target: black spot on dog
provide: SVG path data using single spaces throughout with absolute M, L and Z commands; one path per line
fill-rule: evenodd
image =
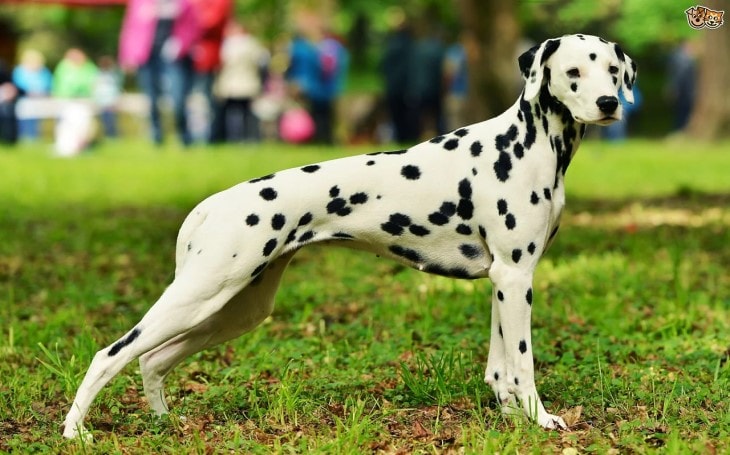
M 445 149 L 450 151 L 455 149 L 458 148 L 459 143 L 458 139 L 452 138 L 445 142 L 443 146 L 444 148 Z
M 232 256 L 232 258 L 236 258 L 237 257 L 237 253 L 234 253 Z
M 578 89 L 577 83 L 573 82 L 570 86 L 571 91 L 576 92 L 577 92 L 577 87 Z M 614 80 L 614 84 L 615 86 L 615 82 Z
M 399 155 L 404 154 L 409 150 L 407 149 L 399 149 L 401 150 L 397 150 L 384 152 L 384 154 L 389 155 Z
M 526 300 L 529 305 L 532 305 L 533 299 L 533 292 L 532 288 L 529 288 L 527 291 L 526 296 Z
M 375 164 L 375 161 L 371 160 L 367 161 L 366 164 L 367 166 L 371 166 Z
M 294 230 L 290 231 L 285 241 L 285 245 L 290 243 L 294 241 L 296 239 L 297 229 L 292 229 Z
M 192 247 L 192 243 L 190 241 L 187 245 L 187 251 L 191 251 Z
M 401 173 L 402 176 L 409 180 L 418 180 L 421 175 L 421 171 L 417 166 L 411 165 L 402 166 Z
M 344 232 L 338 232 L 333 234 L 332 233 L 332 237 L 342 239 L 354 239 L 354 236 Z
M 526 340 L 521 340 L 519 343 L 519 351 L 523 354 L 525 354 L 527 350 Z
M 536 205 L 538 204 L 540 200 L 539 197 L 535 191 L 534 190 L 531 194 L 530 200 L 531 204 Z
M 485 239 L 487 238 L 487 234 L 486 230 L 483 226 L 479 225 L 478 230 L 481 237 Z
M 259 217 L 255 214 L 251 214 L 247 216 L 246 220 L 245 220 L 247 225 L 252 226 L 254 226 L 258 224 L 259 222 Z
M 301 168 L 302 171 L 308 173 L 313 173 L 320 169 L 320 166 L 318 165 L 309 165 Z
M 351 204 L 355 205 L 358 204 L 363 204 L 367 202 L 368 198 L 367 194 L 362 192 L 359 192 L 352 195 L 351 195 L 349 199 Z
M 592 61 L 595 61 L 597 56 L 595 53 L 591 53 L 590 52 L 589 57 Z
M 407 215 L 399 213 L 395 213 L 391 215 L 390 214 L 389 221 L 403 227 L 409 226 L 411 223 L 411 219 Z
M 407 248 L 396 245 L 389 246 L 389 251 L 396 255 L 407 259 L 413 262 L 417 263 L 422 261 L 420 254 L 416 251 L 412 249 Z
M 494 378 L 495 380 L 499 380 L 499 373 L 497 372 L 494 373 Z
M 428 273 L 429 273 L 442 276 L 450 276 L 448 270 L 441 266 L 437 264 L 429 264 L 424 267 L 424 271 Z
M 456 268 L 452 268 L 447 271 L 447 276 L 454 277 L 452 278 L 468 279 L 472 279 L 475 277 L 472 277 L 470 273 L 466 269 L 459 267 L 454 267 Z
M 409 226 L 409 231 L 414 235 L 421 237 L 427 236 L 431 232 L 425 227 L 420 225 L 414 224 L 413 224 Z
M 458 247 L 463 256 L 469 259 L 476 259 L 482 255 L 482 251 L 478 246 L 469 244 L 463 244 Z
M 467 199 L 460 199 L 459 203 L 457 207 L 457 212 L 458 216 L 465 220 L 470 220 L 473 216 L 474 205 L 471 200 Z
M 263 249 L 263 254 L 266 258 L 267 257 L 273 252 L 276 247 L 278 243 L 276 239 L 271 239 L 269 240 L 268 240 Z
M 336 213 L 345 208 L 347 204 L 346 200 L 342 198 L 335 198 L 327 204 L 326 209 L 327 209 L 327 213 Z
M 336 212 L 337 215 L 343 217 L 349 215 L 351 212 L 352 214 L 352 208 L 348 207 L 344 207 Z
M 329 193 L 330 197 L 336 197 L 340 194 L 340 190 L 338 186 L 335 185 L 330 188 Z
M 276 214 L 272 217 L 271 224 L 272 229 L 277 230 L 278 230 L 282 229 L 286 221 L 286 219 L 284 215 L 279 213 L 280 214 Z
M 309 212 L 307 212 L 299 219 L 298 226 L 303 226 L 308 224 L 312 221 L 313 217 L 313 215 Z
M 543 117 L 542 120 L 542 124 L 544 131 L 546 135 L 549 134 L 549 125 L 547 117 Z
M 112 346 L 109 351 L 108 354 L 109 357 L 115 356 L 117 354 L 125 347 L 129 345 L 137 339 L 141 332 L 138 328 L 134 328 L 127 337 L 119 341 Z
M 544 196 L 547 200 L 551 200 L 552 196 L 551 192 L 549 188 L 544 188 L 543 192 Z
M 517 115 L 520 122 L 524 122 L 524 117 L 522 111 L 520 110 Z
M 524 154 L 524 148 L 522 144 L 518 143 L 517 142 L 514 146 L 513 151 L 514 155 L 519 159 L 523 158 Z
M 483 149 L 482 145 L 479 141 L 475 141 L 470 147 L 470 149 L 472 156 L 476 157 L 480 155 L 481 154 Z
M 448 217 L 452 216 L 456 213 L 457 209 L 457 207 L 454 203 L 446 201 L 440 206 L 439 211 L 442 214 Z
M 462 198 L 469 199 L 471 198 L 472 194 L 472 188 L 470 183 L 468 179 L 464 179 L 459 182 L 458 186 L 458 190 L 459 194 Z
M 518 263 L 520 260 L 522 256 L 522 251 L 519 249 L 513 249 L 511 254 L 513 262 Z
M 463 224 L 459 224 L 456 228 L 456 232 L 459 234 L 463 235 L 467 235 L 467 236 L 472 234 L 472 230 L 468 225 L 461 223 Z
M 428 219 L 432 224 L 440 226 L 447 224 L 449 221 L 449 217 L 440 212 L 432 212 L 428 217 Z
M 536 246 L 534 242 L 530 242 L 527 248 L 527 250 L 532 256 L 536 250 Z
M 268 265 L 268 261 L 265 261 L 254 269 L 251 275 L 251 277 L 255 277 L 261 273 Z
M 498 290 L 497 293 L 497 297 L 499 301 L 504 301 L 504 295 L 502 291 L 500 290 Z
M 446 136 L 440 135 L 429 140 L 430 143 L 438 144 L 444 140 Z
M 269 187 L 262 189 L 259 194 L 263 199 L 269 201 L 273 200 L 277 198 L 277 193 L 273 188 Z
M 307 231 L 300 236 L 298 240 L 301 244 L 302 243 L 306 242 L 312 239 L 315 235 L 315 233 L 314 232 L 310 230 L 311 231 Z
M 497 150 L 504 151 L 506 150 L 510 143 L 516 139 L 518 132 L 517 126 L 513 124 L 509 127 L 508 131 L 504 134 L 497 135 L 495 139 L 495 145 Z
M 513 230 L 516 226 L 516 220 L 514 216 L 510 213 L 508 213 L 505 218 L 505 226 L 506 226 L 508 230 Z
M 498 160 L 494 164 L 494 170 L 497 177 L 501 182 L 506 182 L 509 178 L 509 173 L 512 168 L 512 164 L 511 159 L 508 153 L 504 152 L 500 152 Z
M 263 176 L 250 180 L 249 183 L 257 183 L 263 181 L 272 179 L 275 175 L 276 174 L 269 174 L 264 176 Z
M 552 54 L 556 52 L 560 45 L 560 39 L 549 39 L 545 44 L 544 50 L 540 60 L 540 65 L 543 65 Z
M 389 221 L 381 224 L 381 229 L 386 232 L 394 236 L 399 236 L 403 234 L 404 228 L 396 223 L 392 222 L 393 221 Z
M 469 131 L 465 128 L 460 128 L 455 131 L 454 130 L 454 135 L 458 136 L 459 137 L 463 137 L 467 135 Z
M 503 215 L 507 214 L 508 209 L 508 205 L 505 199 L 499 199 L 497 202 L 497 207 L 499 215 Z
M 475 176 L 479 173 L 478 172 L 476 168 L 472 168 L 472 172 L 473 176 Z
M 514 380 L 515 385 L 519 385 L 519 378 L 517 377 L 515 377 Z

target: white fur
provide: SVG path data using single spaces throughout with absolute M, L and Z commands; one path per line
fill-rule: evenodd
M 271 177 L 242 183 L 202 201 L 185 219 L 177 240 L 175 280 L 131 332 L 96 354 L 65 420 L 64 436 L 71 438 L 85 433 L 82 421 L 99 390 L 130 361 L 139 357 L 145 392 L 152 409 L 159 414 L 167 412 L 162 382 L 173 367 L 187 356 L 253 329 L 272 312 L 280 277 L 296 250 L 312 242 L 336 243 L 389 257 L 419 270 L 471 278 L 489 277 L 493 283 L 491 340 L 485 377 L 506 413 L 522 412 L 544 428 L 567 428 L 562 419 L 545 411 L 535 386 L 530 328 L 533 271 L 556 230 L 564 203 L 563 173 L 580 142 L 585 122 L 607 123 L 606 117 L 619 118 L 621 110 L 607 114 L 596 107 L 598 96 L 617 97 L 620 84 L 614 84 L 608 66 L 621 63 L 621 71 L 632 71 L 628 80 L 633 84 L 634 68 L 616 57 L 613 45 L 592 36 L 561 37 L 556 51 L 541 64 L 545 43 L 527 52 L 520 60 L 526 72 L 527 90 L 513 106 L 496 118 L 466 127 L 398 153 L 355 156 L 280 172 Z M 580 67 L 580 90 L 572 91 L 565 70 Z M 543 77 L 550 70 L 550 82 Z M 597 53 L 592 61 L 587 54 Z

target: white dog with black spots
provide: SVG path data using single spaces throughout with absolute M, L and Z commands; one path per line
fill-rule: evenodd
M 65 420 L 64 437 L 88 435 L 82 422 L 99 390 L 130 361 L 139 357 L 145 394 L 154 413 L 168 413 L 163 387 L 164 378 L 184 358 L 250 331 L 272 313 L 276 291 L 283 273 L 294 254 L 305 245 L 323 242 L 367 251 L 390 258 L 421 271 L 463 279 L 489 278 L 493 284 L 490 346 L 485 377 L 505 413 L 521 412 L 546 429 L 567 428 L 562 418 L 546 412 L 536 390 L 530 329 L 534 268 L 557 232 L 565 198 L 564 175 L 588 124 L 608 125 L 622 117 L 619 90 L 630 103 L 637 67 L 618 45 L 594 36 L 572 35 L 545 41 L 518 58 L 527 85 L 515 104 L 498 117 L 459 129 L 404 150 L 361 155 L 290 169 L 245 182 L 207 198 L 191 211 L 181 227 L 177 240 L 175 279 L 135 327 L 116 342 L 96 353 Z

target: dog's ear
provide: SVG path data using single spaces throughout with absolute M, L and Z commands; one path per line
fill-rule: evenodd
M 560 39 L 550 39 L 537 46 L 534 47 L 522 54 L 518 59 L 519 67 L 526 81 L 524 96 L 526 100 L 531 100 L 538 94 L 542 85 L 545 65 L 550 56 L 557 50 L 560 44 Z
M 619 61 L 619 75 L 622 81 L 622 91 L 626 101 L 633 104 L 634 102 L 633 88 L 635 83 L 637 72 L 637 65 L 630 57 L 623 52 L 618 44 L 614 44 L 614 49 Z

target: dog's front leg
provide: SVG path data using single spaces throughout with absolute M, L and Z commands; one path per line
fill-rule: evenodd
M 521 413 L 516 401 L 515 396 L 509 389 L 507 381 L 507 369 L 505 348 L 500 320 L 500 308 L 497 296 L 497 291 L 495 286 L 492 293 L 491 318 L 491 329 L 489 351 L 487 364 L 484 381 L 493 389 L 496 398 L 504 414 L 510 414 Z
M 547 429 L 568 428 L 562 418 L 547 413 L 538 395 L 535 384 L 533 358 L 531 343 L 530 325 L 532 300 L 532 271 L 495 263 L 490 271 L 490 277 L 493 283 L 497 300 L 492 304 L 498 306 L 496 313 L 499 317 L 506 370 L 505 380 L 508 391 L 518 397 L 525 415 Z M 500 378 L 496 390 L 501 393 Z M 488 369 L 488 373 L 495 373 Z

